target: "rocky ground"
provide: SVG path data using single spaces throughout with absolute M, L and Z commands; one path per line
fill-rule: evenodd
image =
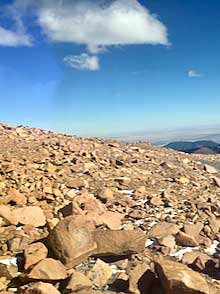
M 87 139 L 64 135 L 38 129 L 32 129 L 20 126 L 16 127 L 0 124 L 0 293 L 41 294 L 76 293 L 80 294 L 121 293 L 146 294 L 203 294 L 220 293 L 219 243 L 220 237 L 220 156 L 191 155 L 177 152 L 145 143 L 129 143 L 103 140 L 95 138 Z

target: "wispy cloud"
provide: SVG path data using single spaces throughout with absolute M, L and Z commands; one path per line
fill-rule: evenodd
M 19 6 L 18 8 L 15 4 L 13 5 L 3 5 L 1 9 L 2 11 L 3 17 L 8 20 L 12 28 L 5 27 L 1 25 L 0 26 L 0 46 L 9 46 L 13 47 L 22 46 L 32 46 L 32 37 L 26 33 L 26 32 L 22 19 L 22 14 L 20 11 Z
M 199 78 L 204 76 L 205 75 L 195 70 L 189 70 L 188 73 L 188 77 L 191 78 Z
M 82 70 L 96 71 L 99 70 L 99 58 L 96 56 L 89 55 L 85 53 L 84 53 L 80 55 L 69 55 L 65 57 L 64 58 L 64 62 L 66 65 L 75 69 Z

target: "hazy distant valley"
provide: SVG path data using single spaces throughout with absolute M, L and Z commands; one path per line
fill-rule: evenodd
M 155 131 L 146 131 L 138 132 L 122 133 L 117 135 L 107 136 L 114 139 L 137 142 L 138 141 L 147 141 L 160 146 L 164 146 L 172 142 L 182 141 L 186 142 L 199 141 L 211 141 L 215 142 L 220 143 L 220 125 L 214 125 L 216 126 L 206 127 L 202 126 L 193 128 L 185 128 L 167 129 Z

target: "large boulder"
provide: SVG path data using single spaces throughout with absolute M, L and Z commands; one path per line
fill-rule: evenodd
M 92 231 L 95 227 L 93 222 L 80 220 L 80 219 L 75 220 L 74 216 L 69 216 L 60 221 L 56 227 L 50 232 L 48 239 L 48 243 L 52 250 L 56 256 L 58 258 L 65 264 L 67 268 L 71 268 L 79 264 L 85 260 L 96 250 L 97 246 L 94 240 L 92 235 Z

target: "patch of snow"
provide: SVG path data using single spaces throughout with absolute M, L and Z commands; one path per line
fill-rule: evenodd
M 16 227 L 16 231 L 21 231 L 23 228 L 23 226 L 18 226 L 20 227 Z
M 214 255 L 217 253 L 217 248 L 219 244 L 219 241 L 215 240 L 213 240 L 213 242 L 211 246 L 209 248 L 205 249 L 205 252 L 208 253 L 208 254 L 213 256 Z
M 135 226 L 136 225 L 140 225 L 144 224 L 144 221 L 145 220 L 142 219 L 134 221 Z
M 136 205 L 146 204 L 145 203 L 149 200 L 146 198 L 142 199 L 141 199 L 136 202 Z
M 11 265 L 15 267 L 17 266 L 17 258 L 15 257 L 11 257 L 13 258 L 1 259 L 0 260 L 0 264 Z
M 146 239 L 148 240 L 145 242 L 145 248 L 146 248 L 152 245 L 153 243 L 154 245 L 154 241 L 150 239 Z
M 157 221 L 154 221 L 152 222 L 147 226 L 152 227 L 157 224 Z
M 170 254 L 170 256 L 178 258 L 179 261 L 181 261 L 183 257 L 184 254 L 187 253 L 194 251 L 192 250 L 197 250 L 200 248 L 198 247 L 189 247 L 182 249 L 174 253 Z
M 134 191 L 132 190 L 118 190 L 118 193 L 130 195 L 133 195 Z
M 120 270 L 116 265 L 112 265 L 109 267 L 111 267 L 113 275 L 115 275 L 117 273 L 121 272 L 125 272 L 125 270 Z

